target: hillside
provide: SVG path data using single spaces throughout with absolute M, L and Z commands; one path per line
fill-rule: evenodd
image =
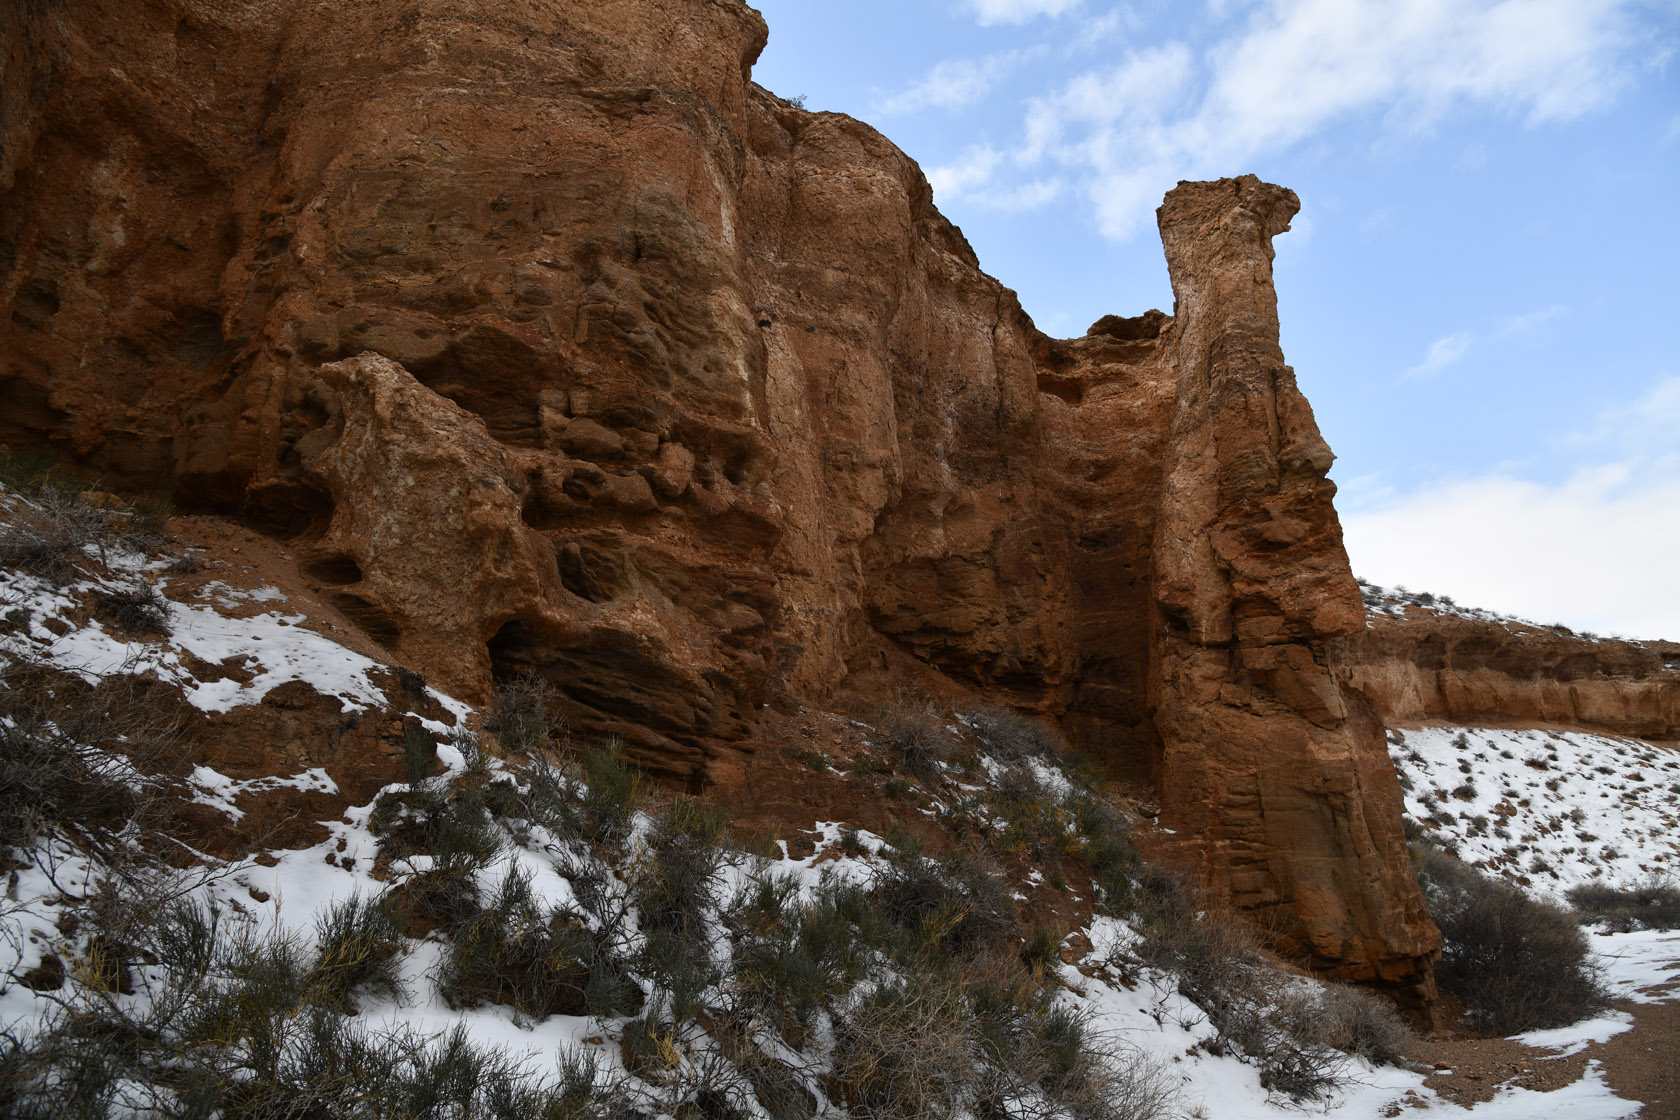
M 1412 1102 L 1455 1116 L 1415 1070 L 1368 1064 L 1407 1034 L 1372 1007 L 1253 954 L 1237 930 L 1173 910 L 1175 886 L 1138 853 L 1174 848 L 1122 789 L 1100 786 L 1045 726 L 991 709 L 940 719 L 890 711 L 851 724 L 850 746 L 824 754 L 790 744 L 785 757 L 811 780 L 849 784 L 880 832 L 840 818 L 753 835 L 638 785 L 600 744 L 573 740 L 518 694 L 483 714 L 330 636 L 344 621 L 268 582 L 283 558 L 245 536 L 209 538 L 201 521 L 170 522 L 201 541 L 161 536 L 106 498 L 48 489 L 33 501 L 5 494 L 3 668 L 12 885 L 7 902 L 0 1091 L 28 1090 L 26 1056 L 55 1054 L 78 1015 L 186 1031 L 149 1016 L 211 1014 L 217 995 L 252 983 L 251 959 L 298 971 L 299 994 L 258 1019 L 289 1042 L 263 1093 L 335 1093 L 311 1068 L 321 1038 L 374 1059 L 389 1039 L 406 1039 L 388 1076 L 411 1091 L 469 1038 L 479 1077 L 436 1108 L 488 1108 L 491 1089 L 571 1094 L 581 1115 L 809 1115 L 859 1099 L 851 1032 L 864 1020 L 962 1064 L 969 1045 L 1015 1103 L 1002 1114 L 1131 1117 L 1292 1114 L 1306 1101 L 1336 1117 L 1375 1117 Z M 1592 825 L 1637 852 L 1607 878 L 1635 879 L 1638 857 L 1661 864 L 1662 783 L 1577 765 L 1576 751 L 1666 773 L 1674 752 L 1580 735 L 1426 729 L 1390 735 L 1415 807 L 1447 757 L 1463 756 L 1483 787 L 1521 783 L 1531 805 L 1546 774 L 1523 765 L 1554 751 L 1582 794 L 1634 782 Z M 149 1080 L 110 1051 L 81 1049 L 67 1069 L 92 1116 L 166 1105 L 180 1085 Z M 463 977 L 465 947 L 484 937 L 551 938 L 580 929 L 573 978 L 519 987 L 519 954 Z M 1547 1092 L 1507 1085 L 1494 1115 L 1633 1115 L 1590 1064 Z M 1626 997 L 1680 974 L 1672 936 L 1622 933 L 1597 948 Z M 950 966 L 962 971 L 945 1024 L 868 1018 L 895 984 L 935 984 Z M 383 729 L 376 749 L 319 755 L 318 736 L 286 742 L 298 716 L 325 707 L 345 730 Z M 1534 836 L 1517 834 L 1489 867 L 1508 871 L 1549 855 L 1567 883 L 1601 879 Z M 15 792 L 29 776 L 22 744 L 68 753 L 22 815 Z M 260 1033 L 234 1019 L 221 1061 L 259 1062 Z M 229 947 L 183 972 L 180 922 Z M 1619 1012 L 1538 1042 L 1612 1037 L 1632 1021 Z M 999 1028 L 1033 1061 L 986 1066 L 986 1034 Z M 964 1081 L 930 1084 L 917 1116 L 961 1106 Z M 973 1017 L 983 991 L 1013 992 L 1004 1023 Z M 675 890 L 697 926 L 664 925 L 659 890 Z M 249 756 L 252 737 L 292 752 L 290 764 Z M 75 1063 L 132 1072 L 116 1084 Z M 324 1026 L 304 1014 L 312 1005 L 340 1016 Z M 32 1115 L 28 1093 L 10 1098 L 15 1115 Z M 1056 1053 L 1078 1083 L 1049 1075 Z
M 248 1062 L 266 1102 L 307 1091 L 350 1111 L 409 1093 L 406 1115 L 503 1114 L 494 1099 L 550 1100 L 551 1115 L 814 1115 L 864 1103 L 875 1089 L 918 1093 L 910 1115 L 977 1108 L 976 1092 L 1000 1092 L 1001 1116 L 1295 1116 L 1302 1102 L 1336 1117 L 1392 1116 L 1401 1105 L 1460 1115 L 1417 1071 L 1370 1063 L 1407 1034 L 1370 1005 L 1256 956 L 1236 930 L 1175 910 L 1174 885 L 1137 852 L 1172 849 L 1121 789 L 1099 785 L 1045 726 L 990 709 L 942 719 L 889 711 L 852 724 L 851 747 L 824 756 L 790 744 L 786 760 L 816 780 L 865 785 L 880 832 L 837 818 L 751 837 L 695 803 L 643 788 L 598 745 L 572 739 L 517 694 L 480 714 L 392 666 L 333 640 L 332 609 L 266 582 L 285 562 L 262 543 L 180 519 L 167 538 L 109 499 L 48 489 L 33 501 L 3 494 L 6 771 L 12 863 L 0 997 L 0 1087 L 15 1115 L 32 1115 L 27 1056 L 59 1053 L 58 1096 L 97 1116 L 179 1106 L 180 1080 L 142 1073 L 191 1042 L 193 1077 Z M 1663 773 L 1674 752 L 1583 736 L 1468 732 L 1472 783 L 1525 782 L 1531 754 L 1582 751 Z M 1547 1091 L 1510 1085 L 1468 1115 L 1633 1116 L 1590 1062 Z M 1571 764 L 1577 796 L 1634 782 L 1592 826 L 1649 851 L 1661 784 Z M 1674 935 L 1627 933 L 1594 940 L 1615 986 L 1627 997 L 1680 974 Z M 336 709 L 341 729 L 382 728 L 383 747 L 330 756 L 312 735 L 286 744 L 284 728 L 319 706 Z M 1393 750 L 1415 798 L 1455 749 L 1452 729 L 1395 733 Z M 323 1080 L 323 1044 L 381 1064 L 387 1087 L 353 1107 L 334 1073 Z M 19 817 L 24 742 L 70 761 Z M 927 1068 L 873 1078 L 866 1025 L 889 1045 L 930 1048 Z M 163 1034 L 126 1059 L 72 1025 L 90 1018 Z M 1630 1027 L 1626 1011 L 1535 1041 L 1566 1053 Z M 940 1019 L 902 1019 L 883 998 L 905 986 L 949 1001 Z M 575 962 L 545 983 L 521 971 L 520 952 Z M 246 754 L 254 732 L 293 754 L 287 766 Z M 972 1061 L 985 1077 L 944 1080 L 937 1063 Z M 1513 836 L 1524 860 L 1543 853 L 1572 868 L 1535 837 Z M 182 934 L 225 944 L 183 961 Z M 440 1090 L 447 1062 L 477 1071 Z M 1529 747 L 1501 772 L 1500 743 Z M 467 950 L 505 937 L 486 965 Z M 264 1066 L 264 1037 L 283 1049 Z M 134 800 L 110 800 L 113 780 Z
M 742 801 L 777 773 L 782 721 L 818 723 L 890 702 L 899 690 L 1038 713 L 1114 774 L 1145 782 L 1208 889 L 1274 927 L 1300 961 L 1426 1007 L 1437 940 L 1404 858 L 1396 788 L 1377 719 L 1338 682 L 1336 645 L 1365 627 L 1326 476 L 1332 458 L 1279 347 L 1272 244 L 1300 207 L 1294 192 L 1249 176 L 1178 186 L 1158 212 L 1175 307 L 1104 316 L 1076 339 L 1044 336 L 936 206 L 922 170 L 874 128 L 839 114 L 810 112 L 750 82 L 766 24 L 741 0 L 311 4 L 292 0 L 245 7 L 181 0 L 129 11 L 80 0 L 18 9 L 6 19 L 0 136 L 0 444 L 50 452 L 121 494 L 165 496 L 182 513 L 232 520 L 286 552 L 298 573 L 368 644 L 480 707 L 514 678 L 545 679 L 555 715 L 579 733 L 620 738 L 634 763 L 671 785 Z

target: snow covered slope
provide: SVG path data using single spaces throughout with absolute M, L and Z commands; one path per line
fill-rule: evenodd
M 1680 880 L 1680 751 L 1635 740 L 1578 732 L 1446 727 L 1429 727 L 1389 732 L 1390 754 L 1402 778 L 1407 814 L 1436 842 L 1467 862 L 1557 901 L 1571 888 L 1588 882 L 1627 887 L 1654 877 Z
M 57 576 L 0 568 L 0 666 L 40 665 L 92 681 L 139 673 L 167 683 L 207 717 L 254 705 L 292 681 L 335 699 L 346 720 L 374 713 L 410 721 L 431 736 L 428 777 L 390 784 L 362 804 L 337 798 L 318 842 L 174 869 L 123 860 L 132 833 L 102 851 L 56 834 L 8 852 L 6 891 L 0 906 L 0 1047 L 27 1043 L 68 1004 L 139 1017 L 176 980 L 140 956 L 121 966 L 127 978 L 99 985 L 105 953 L 89 920 L 99 898 L 124 879 L 206 907 L 253 941 L 290 939 L 309 960 L 320 928 L 349 901 L 400 892 L 441 865 L 434 853 L 393 854 L 379 808 L 473 783 L 516 805 L 534 778 L 518 764 L 483 755 L 458 731 L 477 714 L 426 689 L 427 710 L 451 712 L 452 725 L 412 712 L 389 667 L 322 634 L 278 590 L 201 580 L 176 584 L 174 561 L 115 546 L 93 550 Z M 1596 737 L 1474 731 L 1434 729 L 1395 736 L 1396 761 L 1411 780 L 1408 809 L 1472 858 L 1551 890 L 1598 878 L 1631 879 L 1672 864 L 1675 771 L 1670 755 L 1644 745 Z M 1259 1065 L 1224 1042 L 1207 1012 L 1183 994 L 1181 976 L 1141 962 L 1139 928 L 1121 915 L 1097 913 L 1063 933 L 1069 949 L 1041 963 L 1050 999 L 1074 1016 L 1125 1076 L 1111 1083 L 1113 1102 L 1132 1093 L 1132 1116 L 1295 1117 L 1301 1106 L 1263 1085 Z M 530 1015 L 495 1002 L 452 1005 L 441 988 L 455 936 L 442 928 L 412 928 L 394 948 L 397 982 L 391 991 L 355 993 L 355 1018 L 370 1037 L 438 1038 L 455 1028 L 540 1075 L 559 1054 L 589 1054 L 593 1078 L 629 1086 L 629 1096 L 648 1116 L 688 1115 L 699 1083 L 743 1084 L 718 1040 L 694 1022 L 666 1036 L 668 1069 L 628 1066 L 627 1039 L 638 1027 L 630 1013 Z M 493 850 L 469 872 L 478 898 L 488 905 L 514 877 L 527 879 L 539 912 L 562 914 L 597 934 L 605 913 L 624 920 L 615 949 L 628 963 L 643 960 L 650 941 L 636 904 L 636 879 L 651 859 L 662 798 L 637 813 L 623 840 L 607 846 L 558 833 L 511 810 L 483 814 Z M 1406 1115 L 1607 1120 L 1635 1115 L 1638 1106 L 1610 1094 L 1600 1069 L 1554 1094 L 1509 1087 L 1471 1111 L 1436 1098 L 1418 1072 L 1327 1053 L 1341 1081 L 1312 1111 L 1345 1120 Z M 715 871 L 719 900 L 774 879 L 794 884 L 793 912 L 836 882 L 872 885 L 896 858 L 886 839 L 832 820 L 815 826 L 796 859 L 785 841 L 768 856 L 725 850 Z M 1050 756 L 1007 762 L 986 755 L 963 779 L 941 763 L 952 788 L 983 802 L 1010 784 L 1067 821 L 1077 816 L 1079 783 Z M 1680 973 L 1680 945 L 1673 936 L 1647 933 L 1593 939 L 1612 980 L 1631 992 Z M 335 796 L 338 788 L 325 769 L 237 781 L 199 765 L 182 776 L 179 797 L 233 819 L 246 799 L 280 782 Z M 836 1020 L 820 1019 L 803 1051 L 782 1050 L 819 1117 L 844 1117 L 844 1101 L 830 1095 Z M 94 603 L 113 594 L 145 597 L 161 624 L 144 636 L 102 618 Z M 726 976 L 741 943 L 718 904 L 709 914 L 713 963 Z M 901 965 L 879 953 L 846 1001 L 857 1001 L 898 979 Z M 1540 1041 L 1563 1048 L 1627 1027 L 1623 1016 L 1569 1029 Z M 656 970 L 630 966 L 647 1008 L 673 996 Z M 1013 1115 L 1064 1116 L 1029 1090 L 1012 1100 Z M 1278 997 L 1317 989 L 1309 978 L 1282 977 Z M 739 1116 L 770 1117 L 757 1101 L 738 1094 Z M 1021 898 L 1044 882 L 1036 870 L 1015 886 Z M 1002 813 L 977 812 L 973 819 L 1002 829 Z M 1552 877 L 1531 869 L 1536 854 L 1557 867 Z M 568 797 L 589 793 L 574 776 Z M 138 1104 L 112 1115 L 144 1115 Z

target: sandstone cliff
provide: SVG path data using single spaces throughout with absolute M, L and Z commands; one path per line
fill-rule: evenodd
M 287 0 L 240 8 L 188 0 L 133 6 L 77 0 L 12 7 L 0 28 L 7 65 L 0 83 L 0 442 L 55 445 L 83 466 L 196 511 L 237 517 L 301 553 L 318 590 L 397 658 L 472 699 L 506 675 L 534 671 L 552 680 L 574 728 L 624 736 L 642 763 L 678 781 L 732 785 L 751 767 L 765 706 L 830 708 L 884 698 L 908 679 L 1043 711 L 1109 766 L 1159 782 L 1164 821 L 1191 841 L 1208 881 L 1322 968 L 1426 996 L 1437 942 L 1400 842 L 1398 788 L 1372 711 L 1337 682 L 1334 651 L 1363 625 L 1325 475 L 1331 459 L 1278 348 L 1270 243 L 1297 209 L 1293 194 L 1252 178 L 1179 186 L 1160 211 L 1176 313 L 1102 319 L 1083 339 L 1045 338 L 936 209 L 920 169 L 878 133 L 848 117 L 804 111 L 749 83 L 766 25 L 739 0 L 614 0 L 590 5 L 374 0 L 324 7 Z
M 1370 626 L 1349 638 L 1338 654 L 1337 677 L 1372 700 L 1385 723 L 1392 726 L 1438 721 L 1485 726 L 1547 726 L 1609 732 L 1643 739 L 1680 740 L 1680 643 L 1610 640 L 1479 612 L 1462 612 L 1446 605 L 1367 586 Z

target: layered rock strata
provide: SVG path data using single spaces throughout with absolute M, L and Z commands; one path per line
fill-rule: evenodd
M 1205 876 L 1241 908 L 1276 915 L 1280 942 L 1322 966 L 1367 960 L 1371 978 L 1405 984 L 1438 943 L 1421 898 L 1392 887 L 1412 873 L 1397 827 L 1400 790 L 1374 713 L 1338 687 L 1331 658 L 1333 640 L 1364 630 L 1364 606 L 1345 557 L 1327 473 L 1333 458 L 1279 348 L 1271 243 L 1299 209 L 1294 193 L 1247 178 L 1180 188 L 1169 195 L 1159 214 L 1177 306 L 1172 355 L 1178 385 L 1154 547 L 1150 700 L 1161 739 L 1163 819 L 1196 841 Z
M 1330 456 L 1278 350 L 1269 243 L 1295 212 L 1293 195 L 1250 178 L 1179 186 L 1161 211 L 1176 314 L 1103 319 L 1079 340 L 1044 337 L 938 211 L 917 166 L 874 130 L 839 114 L 809 113 L 749 83 L 764 21 L 738 0 L 623 0 L 559 6 L 504 0 L 228 5 L 172 0 L 138 7 L 75 0 L 8 10 L 0 145 L 0 441 L 55 445 L 88 469 L 261 528 L 302 556 L 319 589 L 399 659 L 476 700 L 510 673 L 544 674 L 576 729 L 623 736 L 641 762 L 677 781 L 728 783 L 750 766 L 764 707 L 880 702 L 908 675 L 1046 713 L 1110 766 L 1156 778 L 1167 822 L 1196 838 L 1207 881 L 1241 905 L 1265 911 L 1284 943 L 1330 971 L 1426 994 L 1435 936 L 1404 858 L 1395 783 L 1371 713 L 1337 684 L 1332 647 L 1362 624 L 1325 477 Z
M 1523 622 L 1468 618 L 1414 606 L 1399 617 L 1372 615 L 1369 628 L 1349 638 L 1338 654 L 1338 679 L 1370 698 L 1387 725 L 1402 725 L 1436 721 L 1485 726 L 1548 726 L 1606 732 L 1653 740 L 1680 740 L 1680 643 L 1591 638 Z

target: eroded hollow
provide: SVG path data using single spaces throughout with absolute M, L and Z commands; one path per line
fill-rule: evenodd
M 363 573 L 355 558 L 347 554 L 330 554 L 312 557 L 300 566 L 301 574 L 325 584 L 336 586 L 349 586 L 360 582 L 363 578 Z
M 395 651 L 400 639 L 400 629 L 395 619 L 382 608 L 359 596 L 343 592 L 333 594 L 331 600 L 334 606 L 369 637 L 386 649 Z

